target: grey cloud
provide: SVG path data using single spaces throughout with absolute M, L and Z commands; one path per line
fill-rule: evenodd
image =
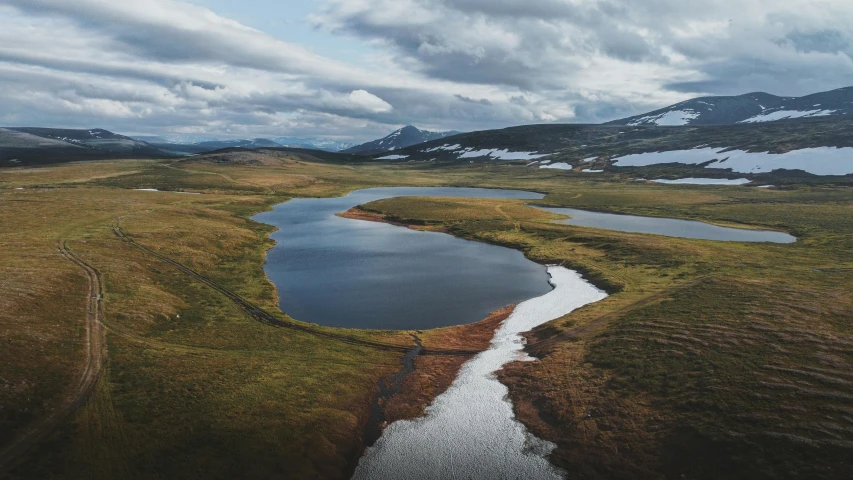
M 526 0 L 325 0 L 326 10 L 314 19 L 321 29 L 369 39 L 387 60 L 378 71 L 333 61 L 188 4 L 171 0 L 150 0 L 144 5 L 104 0 L 4 0 L 0 14 L 7 33 L 0 31 L 0 122 L 71 126 L 105 126 L 129 132 L 177 130 L 249 135 L 332 135 L 365 141 L 409 122 L 437 129 L 473 130 L 553 121 L 598 122 L 650 110 L 699 94 L 736 94 L 759 90 L 785 95 L 797 95 L 846 85 L 853 72 L 850 47 L 853 6 L 837 0 L 817 4 L 809 0 L 709 0 L 701 3 L 672 0 Z M 8 31 L 22 32 L 27 21 L 53 32 L 26 40 Z
M 815 32 L 805 32 L 795 31 L 786 35 L 786 40 L 790 41 L 796 50 L 805 53 L 815 52 L 824 53 L 843 53 L 850 57 L 851 47 L 851 41 L 849 37 L 849 32 L 845 34 L 837 30 L 823 30 Z
M 492 101 L 491 103 L 488 99 L 478 99 L 480 100 L 475 99 L 462 95 L 456 94 L 455 97 L 464 102 L 473 103 L 477 103 L 483 105 L 489 106 L 492 105 Z

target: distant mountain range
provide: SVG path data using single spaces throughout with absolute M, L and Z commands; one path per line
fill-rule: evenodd
M 801 97 L 781 97 L 761 92 L 735 96 L 721 96 L 703 97 L 685 101 L 668 107 L 643 114 L 609 122 L 605 125 L 619 125 L 634 126 L 645 125 L 668 126 L 693 125 L 723 125 L 741 123 L 755 123 L 794 118 L 849 115 L 853 112 L 853 86 Z
M 291 137 L 278 137 L 271 139 L 262 138 L 223 140 L 213 136 L 197 135 L 165 135 L 161 136 L 134 136 L 135 139 L 164 147 L 169 150 L 196 153 L 226 148 L 277 148 L 281 147 L 323 150 L 333 152 L 342 150 L 352 147 L 353 143 L 327 139 Z
M 426 142 L 439 139 L 461 133 L 456 131 L 442 132 L 433 132 L 422 130 L 410 125 L 395 131 L 384 138 L 365 143 L 342 151 L 345 153 L 351 153 L 363 155 L 371 155 L 400 149 Z

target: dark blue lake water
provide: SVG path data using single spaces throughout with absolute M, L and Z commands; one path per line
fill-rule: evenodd
M 330 326 L 378 329 L 423 329 L 477 322 L 498 308 L 542 295 L 551 290 L 545 268 L 524 258 L 520 252 L 511 249 L 462 240 L 443 233 L 420 232 L 386 224 L 341 218 L 334 215 L 357 205 L 384 198 L 404 196 L 444 196 L 486 198 L 541 199 L 541 194 L 517 191 L 461 188 L 378 188 L 354 192 L 344 197 L 318 199 L 310 198 L 294 199 L 252 218 L 279 228 L 272 236 L 277 244 L 268 252 L 265 272 L 279 290 L 281 309 L 295 319 Z

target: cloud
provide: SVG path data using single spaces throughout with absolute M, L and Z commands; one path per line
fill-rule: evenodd
M 393 108 L 390 104 L 378 97 L 364 90 L 360 89 L 352 91 L 348 96 L 348 99 L 351 104 L 359 108 L 361 108 L 370 112 L 378 113 L 391 111 Z
M 185 0 L 117 2 L 110 0 L 5 0 L 0 7 L 0 81 L 1 123 L 77 127 L 101 126 L 129 133 L 209 132 L 213 134 L 259 136 L 332 135 L 357 141 L 375 138 L 409 122 L 430 129 L 474 130 L 537 122 L 598 122 L 647 111 L 701 94 L 732 94 L 763 90 L 782 95 L 798 95 L 847 85 L 853 71 L 853 5 L 847 0 L 710 0 L 698 3 L 673 0 L 364 0 L 325 0 L 311 20 L 320 31 L 371 45 L 371 55 L 345 62 L 324 57 L 309 46 L 286 42 Z

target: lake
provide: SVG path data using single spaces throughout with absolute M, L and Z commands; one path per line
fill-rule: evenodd
M 256 215 L 253 220 L 277 226 L 279 230 L 270 235 L 277 243 L 267 254 L 265 272 L 278 289 L 281 310 L 298 320 L 330 326 L 375 329 L 424 329 L 477 322 L 496 309 L 545 294 L 551 290 L 545 268 L 528 260 L 516 250 L 459 239 L 443 233 L 417 231 L 381 223 L 342 218 L 335 215 L 358 205 L 385 198 L 408 196 L 431 196 L 524 199 L 536 200 L 544 197 L 540 194 L 519 191 L 467 188 L 423 188 L 397 187 L 360 190 L 339 198 L 298 198 L 276 206 L 273 210 Z
M 536 207 L 551 212 L 571 216 L 569 219 L 555 221 L 559 223 L 628 232 L 656 234 L 674 237 L 723 241 L 787 243 L 792 243 L 796 241 L 796 237 L 782 232 L 763 230 L 753 230 L 725 227 L 719 226 L 697 221 L 607 213 L 596 212 L 567 208 L 543 207 Z

